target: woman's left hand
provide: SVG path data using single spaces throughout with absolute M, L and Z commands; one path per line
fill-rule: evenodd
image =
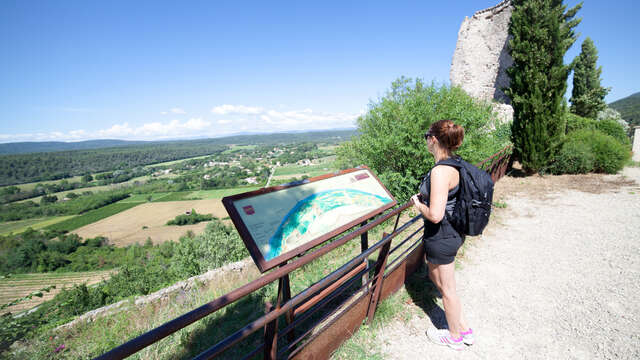
M 412 202 L 414 207 L 418 210 L 420 210 L 418 206 L 422 204 L 421 200 L 420 202 L 419 194 L 416 194 L 412 196 L 411 199 Z

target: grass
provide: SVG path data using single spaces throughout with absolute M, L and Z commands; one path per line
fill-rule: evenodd
M 196 291 L 185 291 L 165 301 L 144 306 L 132 307 L 128 310 L 104 317 L 63 330 L 45 330 L 41 335 L 26 342 L 14 344 L 10 354 L 16 358 L 33 358 L 50 357 L 51 351 L 64 343 L 66 349 L 54 356 L 65 359 L 90 358 L 98 355 L 135 337 L 255 279 L 261 274 L 252 266 L 248 271 L 226 273 L 222 279 L 215 279 Z M 276 281 L 262 289 L 164 339 L 132 356 L 131 359 L 189 359 L 264 314 L 265 302 L 275 303 L 276 291 Z M 360 253 L 360 242 L 357 238 L 290 274 L 292 295 L 298 293 L 339 267 L 354 256 Z M 237 345 L 224 354 L 224 358 L 238 358 L 262 341 L 263 332 L 258 330 L 246 340 Z M 373 324 L 367 326 L 371 328 L 393 315 L 397 306 L 388 306 L 396 302 L 402 302 L 404 298 L 393 297 L 380 304 Z M 378 227 L 369 234 L 369 243 L 373 244 L 381 239 L 382 227 Z M 383 226 L 389 233 L 394 222 L 390 220 Z M 372 260 L 378 255 L 374 253 Z
M 44 298 L 35 297 L 8 308 L 7 310 L 13 312 L 28 309 L 42 302 L 51 298 L 65 287 L 69 287 L 75 284 L 80 284 L 86 282 L 91 285 L 99 282 L 104 278 L 108 278 L 114 270 L 108 270 L 104 271 L 77 272 L 59 273 L 16 274 L 0 279 L 0 304 L 5 304 L 39 290 L 55 284 L 56 288 L 45 294 Z
M 225 189 L 203 190 L 192 192 L 187 198 L 208 199 L 220 199 L 224 197 L 246 192 L 253 191 L 261 188 L 254 185 L 254 187 L 242 187 Z
M 278 176 L 300 174 L 307 174 L 311 172 L 316 172 L 321 171 L 328 172 L 332 169 L 326 165 L 311 165 L 307 166 L 299 165 L 286 165 L 288 166 L 277 167 L 275 170 L 274 176 Z M 328 170 L 323 170 L 326 168 Z
M 51 184 L 58 183 L 64 180 L 66 180 L 69 182 L 77 182 L 81 181 L 81 176 L 74 176 L 74 177 L 63 179 L 58 180 L 42 181 L 27 183 L 15 185 L 13 185 L 21 189 L 21 191 L 28 191 L 32 190 L 39 184 Z M 2 188 L 7 187 L 6 185 Z
M 640 167 L 640 161 L 636 161 L 630 160 L 629 161 L 626 165 L 626 166 L 631 167 Z
M 161 193 L 141 194 L 133 194 L 129 197 L 120 201 L 120 202 L 125 203 L 135 203 L 148 202 L 149 197 L 151 197 L 151 201 L 164 201 L 163 198 L 164 198 L 172 194 L 173 193 L 167 192 L 159 192 Z
M 92 223 L 103 219 L 134 207 L 142 203 L 128 202 L 117 202 L 105 206 L 98 209 L 92 210 L 81 215 L 45 227 L 45 229 L 65 231 L 71 231 Z
M 151 202 L 156 202 L 160 201 L 164 202 L 169 201 L 176 201 L 187 200 L 192 192 L 190 191 L 183 191 L 181 192 L 174 192 L 160 198 L 154 198 Z M 146 202 L 146 197 L 145 200 Z
M 136 177 L 124 182 L 120 183 L 89 187 L 80 188 L 49 194 L 57 196 L 59 200 L 65 197 L 67 193 L 73 192 L 77 194 L 80 194 L 85 191 L 90 191 L 94 193 L 96 192 L 110 190 L 126 186 L 131 185 L 136 181 L 144 183 L 144 179 L 149 176 L 144 176 Z M 34 202 L 38 203 L 43 196 L 37 196 L 39 197 L 30 198 L 17 201 L 18 202 L 34 201 Z
M 227 154 L 237 152 L 243 150 L 253 150 L 258 146 L 254 145 L 232 145 L 231 147 L 223 152 L 223 154 Z
M 506 202 L 496 201 L 497 202 L 493 202 L 493 206 L 497 208 L 506 208 L 507 206 Z
M 34 219 L 30 219 L 8 222 L 0 223 L 0 235 L 8 235 L 12 233 L 17 234 L 21 233 L 25 231 L 29 228 L 36 230 L 41 229 L 46 227 L 75 217 L 75 215 L 71 215 L 69 216 L 64 216 L 50 217 Z

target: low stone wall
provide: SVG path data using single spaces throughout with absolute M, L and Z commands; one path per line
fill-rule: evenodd
M 227 264 L 220 268 L 211 270 L 201 275 L 195 276 L 153 293 L 145 296 L 138 296 L 133 301 L 128 299 L 90 311 L 78 317 L 72 321 L 56 328 L 56 330 L 70 328 L 82 322 L 90 322 L 98 318 L 139 307 L 168 300 L 172 297 L 180 295 L 199 288 L 204 284 L 208 284 L 231 272 L 244 272 L 255 266 L 250 258 L 241 261 Z

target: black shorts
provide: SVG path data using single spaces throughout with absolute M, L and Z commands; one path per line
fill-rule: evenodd
M 429 263 L 441 265 L 445 264 L 449 264 L 453 262 L 457 253 L 463 242 L 462 238 L 458 234 L 450 237 L 445 237 L 426 239 L 428 238 L 423 239 L 424 243 L 427 260 Z
M 438 224 L 433 224 L 425 220 L 425 234 L 423 240 L 428 263 L 441 265 L 448 264 L 453 262 L 458 251 L 465 239 L 450 225 L 446 219 L 442 219 L 444 220 Z

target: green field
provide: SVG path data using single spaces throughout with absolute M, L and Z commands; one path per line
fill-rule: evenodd
M 169 193 L 166 195 L 160 198 L 155 198 L 151 201 L 153 202 L 162 201 L 162 202 L 171 201 L 179 201 L 186 200 L 190 199 L 190 194 L 194 193 L 192 192 L 194 191 L 183 191 L 181 192 L 175 192 Z
M 242 187 L 240 188 L 219 189 L 209 190 L 202 190 L 193 192 L 187 197 L 190 199 L 220 199 L 224 197 L 241 193 L 256 190 L 261 187 Z
M 254 150 L 256 147 L 256 145 L 232 145 L 231 148 L 224 151 L 223 154 L 226 154 L 236 152 L 243 150 Z
M 74 214 L 70 216 L 62 216 L 52 217 L 33 219 L 22 220 L 9 222 L 0 223 L 0 235 L 8 235 L 12 233 L 17 234 L 21 233 L 30 228 L 36 230 L 44 228 L 48 226 L 71 218 L 75 216 Z
M 97 192 L 110 190 L 130 185 L 137 181 L 143 184 L 148 176 L 139 176 L 141 177 L 136 177 L 129 180 L 121 183 L 90 187 L 80 188 L 49 194 L 57 196 L 59 200 L 63 199 L 68 193 L 73 192 L 80 194 L 85 191 Z M 39 202 L 42 196 L 16 201 L 19 202 L 33 201 L 37 203 Z
M 331 172 L 335 169 L 329 164 L 322 164 L 320 165 L 312 165 L 308 166 L 298 165 L 289 165 L 276 168 L 274 176 L 297 175 L 307 174 L 309 176 L 315 176 Z
M 77 182 L 81 181 L 81 176 L 76 176 L 74 177 L 57 180 L 43 181 L 14 185 L 14 186 L 18 187 L 22 191 L 30 191 L 34 189 L 38 184 L 51 184 L 58 183 L 64 180 L 66 180 L 69 182 Z M 2 188 L 7 187 L 6 185 Z
M 129 197 L 120 201 L 122 203 L 136 203 L 147 202 L 150 195 L 151 197 L 151 201 L 167 201 L 163 199 L 173 193 L 165 192 L 159 192 L 161 193 L 141 194 L 133 194 Z
M 60 222 L 46 227 L 44 228 L 50 230 L 71 231 L 121 212 L 130 209 L 142 203 L 140 202 L 117 202 L 98 209 L 92 210 L 86 213 Z

